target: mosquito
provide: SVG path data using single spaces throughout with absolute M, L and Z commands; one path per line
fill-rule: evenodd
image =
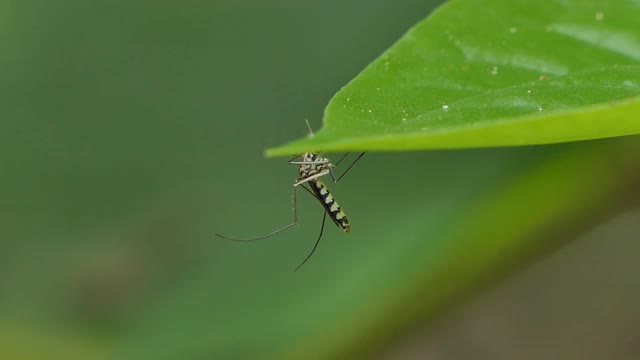
M 301 268 L 309 259 L 314 253 L 322 237 L 327 214 L 338 228 L 342 229 L 346 233 L 351 233 L 351 225 L 341 207 L 336 201 L 325 184 L 320 178 L 327 175 L 331 178 L 334 183 L 339 182 L 363 156 L 365 152 L 360 153 L 356 158 L 338 178 L 334 175 L 333 167 L 337 166 L 351 153 L 346 153 L 334 164 L 328 159 L 315 152 L 307 152 L 288 161 L 288 164 L 298 166 L 299 177 L 295 181 L 293 185 L 293 222 L 281 228 L 259 237 L 246 239 L 233 238 L 217 234 L 215 235 L 221 238 L 239 242 L 249 242 L 261 240 L 269 238 L 297 225 L 298 224 L 297 203 L 297 194 L 296 190 L 299 186 L 304 189 L 323 205 L 324 212 L 320 232 L 312 249 L 302 262 L 294 269 L 294 272 Z M 313 137 L 313 132 L 307 121 L 309 129 L 309 136 Z

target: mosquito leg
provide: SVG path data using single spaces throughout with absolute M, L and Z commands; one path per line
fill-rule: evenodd
M 289 164 L 294 165 L 306 165 L 323 164 L 327 164 L 329 161 L 325 159 L 326 160 L 308 161 L 292 161 L 295 160 L 300 157 L 297 157 L 289 161 Z
M 246 239 L 233 238 L 224 236 L 216 233 L 215 235 L 221 238 L 228 240 L 240 242 L 250 242 L 265 239 L 284 231 L 298 224 L 297 205 L 297 198 L 296 187 L 293 187 L 293 222 L 287 225 L 268 234 L 256 238 Z
M 329 166 L 329 169 L 305 178 L 299 180 L 294 183 L 294 187 L 310 181 L 321 177 L 328 174 L 331 174 L 331 169 Z
M 315 198 L 319 201 L 323 202 L 322 201 L 322 200 L 306 186 L 304 184 L 300 184 L 300 186 L 301 186 L 309 193 Z
M 327 215 L 326 210 L 323 214 L 323 218 L 321 227 L 319 235 L 316 241 L 312 250 L 311 251 L 303 261 L 293 270 L 294 272 L 301 268 L 314 253 L 321 239 L 323 232 L 325 224 L 326 216 Z
M 332 167 L 333 166 L 337 166 L 351 153 L 347 152 L 334 164 L 330 164 L 329 169 L 329 174 L 333 181 L 336 182 L 337 182 L 337 180 L 333 172 Z
M 329 175 L 334 183 L 337 183 L 338 181 L 335 176 L 335 175 L 331 166 L 330 166 L 328 170 L 329 170 Z
M 339 165 L 340 163 L 341 162 L 351 153 L 349 152 L 345 153 L 334 165 L 335 166 Z
M 299 155 L 294 157 L 287 162 L 290 164 L 294 164 L 294 160 L 298 159 L 299 158 L 301 157 Z
M 364 156 L 365 152 L 362 152 L 349 166 L 336 180 L 336 178 L 330 166 L 329 169 L 329 174 L 332 179 L 335 183 L 339 182 L 355 164 Z

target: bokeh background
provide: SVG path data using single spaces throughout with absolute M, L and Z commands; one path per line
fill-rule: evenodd
M 640 214 L 622 190 L 614 193 L 605 210 L 556 235 L 556 239 L 581 238 L 490 290 L 428 324 L 419 316 L 384 329 L 384 320 L 407 315 L 387 311 L 397 292 L 410 285 L 402 276 L 422 271 L 434 259 L 430 251 L 455 225 L 456 216 L 503 185 L 550 159 L 602 151 L 617 159 L 616 151 L 637 149 L 638 140 L 631 138 L 552 146 L 397 154 L 370 153 L 333 190 L 355 225 L 348 237 L 330 224 L 315 256 L 297 273 L 290 272 L 310 250 L 321 222 L 321 211 L 311 198 L 300 198 L 300 227 L 266 241 L 243 245 L 214 238 L 216 232 L 238 237 L 260 235 L 291 221 L 290 187 L 296 172 L 282 159 L 265 160 L 263 150 L 306 134 L 305 118 L 316 128 L 321 127 L 322 110 L 332 95 L 438 3 L 424 0 L 274 1 L 28 1 L 0 2 L 0 100 L 2 112 L 0 140 L 0 359 L 207 359 L 349 357 L 416 359 L 624 358 L 640 354 L 637 267 Z M 527 216 L 526 198 L 520 216 Z

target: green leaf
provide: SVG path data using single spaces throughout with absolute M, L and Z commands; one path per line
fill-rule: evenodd
M 398 151 L 424 149 L 486 147 L 552 143 L 620 136 L 640 133 L 640 123 L 636 116 L 640 111 L 640 30 L 637 15 L 640 11 L 640 2 L 619 0 L 604 2 L 566 1 L 503 1 L 466 0 L 448 2 L 416 26 L 335 95 L 326 108 L 323 128 L 314 136 L 266 151 L 268 156 L 283 156 L 307 151 L 378 150 Z

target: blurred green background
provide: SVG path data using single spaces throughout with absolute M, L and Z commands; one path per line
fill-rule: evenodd
M 552 315 L 547 322 L 506 316 L 500 304 L 523 303 L 517 313 L 549 314 L 549 310 L 522 292 L 545 293 L 544 275 L 557 280 L 555 273 L 515 277 L 502 293 L 490 293 L 426 330 L 420 330 L 424 319 L 417 315 L 398 324 L 380 325 L 396 315 L 387 306 L 416 279 L 403 276 L 423 272 L 435 259 L 432 250 L 449 245 L 440 240 L 457 228 L 455 219 L 491 198 L 492 193 L 552 159 L 600 154 L 595 163 L 636 157 L 639 141 L 631 138 L 552 146 L 401 154 L 369 153 L 340 184 L 331 187 L 353 222 L 353 233 L 347 236 L 330 224 L 315 256 L 297 273 L 290 272 L 311 249 L 321 221 L 321 210 L 311 198 L 300 197 L 300 226 L 271 240 L 243 245 L 214 238 L 215 232 L 241 237 L 258 236 L 291 221 L 290 186 L 297 174 L 283 159 L 265 160 L 264 149 L 306 134 L 305 118 L 319 129 L 323 108 L 334 93 L 438 3 L 434 1 L 229 1 L 25 1 L 4 0 L 0 5 L 0 85 L 3 118 L 0 134 L 0 315 L 0 358 L 7 359 L 205 359 L 349 357 L 423 358 L 512 358 L 518 343 L 549 339 L 546 331 L 518 332 L 512 329 L 562 328 Z M 598 282 L 587 270 L 566 278 L 567 284 L 585 284 L 581 299 L 607 292 L 606 284 L 622 288 L 616 307 L 602 299 L 601 308 L 572 308 L 574 292 L 565 291 L 564 324 L 598 311 L 608 311 L 611 322 L 588 334 L 640 331 L 619 326 L 639 317 L 635 308 L 640 290 L 634 281 L 638 268 L 627 255 L 636 252 L 639 213 L 618 211 L 636 206 L 617 206 L 635 162 L 623 160 L 605 169 L 625 168 L 612 182 L 608 195 L 586 207 L 588 213 L 555 238 L 563 240 L 581 233 L 593 243 L 585 257 L 626 266 L 598 266 L 615 280 Z M 624 355 L 640 352 L 637 336 L 615 336 L 599 348 L 618 348 Z M 619 241 L 620 251 L 605 255 L 611 239 Z M 573 263 L 551 258 L 562 273 Z M 587 232 L 607 220 L 606 231 L 594 235 Z M 553 256 L 581 248 L 582 239 Z M 526 198 L 520 216 L 528 216 Z M 536 347 L 525 353 L 535 358 Z

